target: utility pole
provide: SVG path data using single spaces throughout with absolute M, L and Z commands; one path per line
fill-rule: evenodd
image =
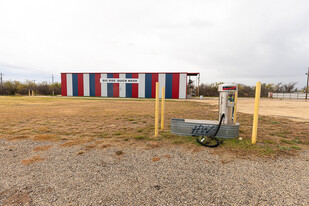
M 3 95 L 3 73 L 0 73 L 1 89 L 1 95 Z
M 52 73 L 52 96 L 54 96 L 54 75 Z
M 308 93 L 309 79 L 309 66 L 308 68 L 308 72 L 306 73 L 307 75 L 307 81 L 306 94 L 306 99 L 308 99 L 307 96 L 308 98 Z

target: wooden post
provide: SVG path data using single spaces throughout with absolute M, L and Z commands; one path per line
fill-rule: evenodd
M 257 135 L 258 121 L 259 105 L 260 98 L 261 86 L 261 82 L 257 82 L 256 85 L 255 102 L 254 116 L 253 121 L 252 138 L 252 144 L 255 144 L 257 140 Z
M 308 98 L 308 94 L 309 80 L 309 66 L 308 68 L 308 72 L 306 73 L 307 75 L 307 80 L 306 93 L 306 99 L 308 99 L 307 96 Z
M 161 108 L 161 130 L 165 129 L 164 128 L 164 114 L 165 110 L 164 112 L 165 106 L 165 87 L 162 87 L 162 101 L 161 105 L 162 103 Z
M 155 137 L 158 137 L 158 132 L 159 116 L 159 82 L 156 82 L 156 93 L 155 108 Z

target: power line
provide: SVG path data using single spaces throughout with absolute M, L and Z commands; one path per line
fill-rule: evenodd
M 306 94 L 306 100 L 308 96 L 308 92 L 309 80 L 309 66 L 308 68 L 308 72 L 306 73 L 307 75 L 307 81 Z

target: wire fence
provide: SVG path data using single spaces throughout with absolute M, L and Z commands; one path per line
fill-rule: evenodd
M 306 94 L 304 93 L 276 93 L 268 92 L 268 97 L 271 98 L 287 99 L 305 99 Z

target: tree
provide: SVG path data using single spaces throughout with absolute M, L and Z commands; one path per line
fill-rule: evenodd
M 49 95 L 51 94 L 50 85 L 45 81 L 43 82 L 42 82 L 38 84 L 36 89 L 38 94 L 45 95 Z
M 8 81 L 4 82 L 4 87 L 6 91 L 7 94 L 10 95 L 14 95 L 16 94 L 21 83 L 18 81 Z
M 292 82 L 283 84 L 282 85 L 283 92 L 284 92 L 288 93 L 297 91 L 297 88 L 295 87 L 297 83 L 298 82 Z

